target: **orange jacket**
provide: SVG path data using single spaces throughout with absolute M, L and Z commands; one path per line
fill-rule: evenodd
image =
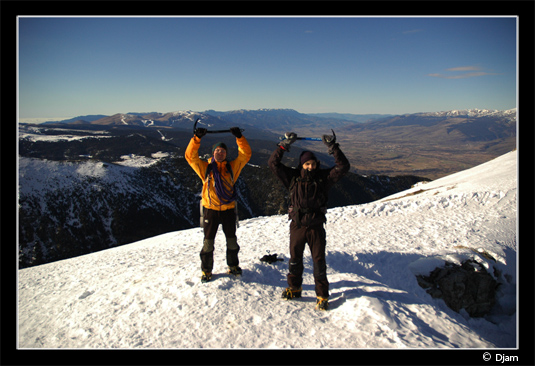
M 194 136 L 190 141 L 185 153 L 185 157 L 188 163 L 203 181 L 202 198 L 202 203 L 205 208 L 219 211 L 223 211 L 235 208 L 235 201 L 228 204 L 222 204 L 217 196 L 214 184 L 214 179 L 205 180 L 205 176 L 208 165 L 212 161 L 213 157 L 206 161 L 200 159 L 198 153 L 201 141 L 198 137 Z M 230 164 L 234 178 L 235 183 L 243 168 L 250 159 L 252 154 L 251 149 L 245 137 L 235 138 L 238 146 L 238 157 L 234 160 L 229 162 L 225 161 L 217 164 L 221 177 L 232 185 L 232 178 L 225 164 Z M 210 175 L 214 174 L 210 172 Z

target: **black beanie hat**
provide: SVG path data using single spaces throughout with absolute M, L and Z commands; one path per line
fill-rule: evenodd
M 214 144 L 212 148 L 212 154 L 213 154 L 216 148 L 220 147 L 224 149 L 228 152 L 228 150 L 226 144 L 222 142 L 217 142 L 219 143 Z
M 308 151 L 304 151 L 300 156 L 300 165 L 302 165 L 307 162 L 307 161 L 312 160 L 318 161 L 316 157 L 313 152 Z

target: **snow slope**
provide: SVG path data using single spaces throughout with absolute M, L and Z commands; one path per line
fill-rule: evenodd
M 280 295 L 286 284 L 289 226 L 286 216 L 260 217 L 242 221 L 237 232 L 243 278 L 234 280 L 226 274 L 224 237 L 220 230 L 216 238 L 214 281 L 204 284 L 200 283 L 200 252 L 203 235 L 199 228 L 169 233 L 127 245 L 87 255 L 25 269 L 18 271 L 18 340 L 20 348 L 165 348 L 169 349 L 226 348 L 264 349 L 270 348 L 403 349 L 472 348 L 514 348 L 517 344 L 517 235 L 517 155 L 516 150 L 482 165 L 411 189 L 373 203 L 329 209 L 326 228 L 328 245 L 327 260 L 329 280 L 331 284 L 331 311 L 314 312 L 315 299 L 310 252 L 305 251 L 305 273 L 302 299 L 288 302 L 281 300 Z M 467 257 L 485 264 L 492 275 L 497 267 L 503 274 L 496 279 L 502 284 L 495 313 L 485 318 L 470 318 L 465 312 L 457 313 L 447 307 L 443 301 L 431 298 L 417 283 L 415 274 L 428 273 L 445 260 L 459 262 Z M 258 261 L 268 250 L 285 260 L 272 265 Z M 482 251 L 492 255 L 497 262 L 484 258 Z

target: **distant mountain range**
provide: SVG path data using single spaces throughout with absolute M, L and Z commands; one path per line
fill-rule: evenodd
M 435 112 L 426 112 L 400 115 L 384 114 L 358 114 L 326 113 L 306 114 L 300 113 L 292 109 L 271 109 L 220 111 L 208 110 L 203 112 L 185 111 L 177 111 L 164 113 L 154 112 L 138 112 L 118 113 L 110 116 L 106 115 L 87 115 L 59 121 L 44 122 L 50 124 L 62 123 L 73 124 L 126 125 L 133 125 L 147 127 L 172 127 L 181 128 L 186 124 L 194 122 L 198 118 L 209 124 L 215 124 L 229 122 L 240 122 L 247 125 L 258 125 L 262 122 L 267 123 L 262 126 L 267 129 L 275 127 L 279 128 L 284 125 L 292 126 L 305 124 L 333 122 L 336 126 L 341 125 L 349 125 L 353 122 L 364 123 L 371 123 L 375 121 L 401 117 L 406 118 L 437 117 L 447 117 L 458 118 L 462 117 L 471 118 L 491 117 L 500 119 L 505 118 L 516 122 L 516 108 L 508 110 L 502 111 L 498 110 L 476 109 L 455 110 Z
M 316 113 L 307 115 L 316 117 L 325 118 L 331 118 L 340 119 L 344 120 L 357 122 L 361 123 L 370 122 L 377 119 L 392 117 L 395 115 L 391 114 L 364 114 L 332 113 Z
M 132 126 L 154 128 L 162 128 L 166 127 L 187 130 L 192 128 L 195 121 L 200 118 L 200 125 L 220 129 L 236 126 L 248 127 L 253 129 L 279 133 L 291 131 L 307 131 L 314 132 L 318 130 L 338 129 L 361 130 L 377 130 L 387 127 L 395 127 L 406 126 L 421 127 L 442 126 L 449 125 L 448 134 L 455 129 L 463 133 L 468 131 L 465 124 L 471 124 L 467 135 L 470 140 L 488 139 L 489 131 L 497 138 L 509 137 L 516 134 L 516 108 L 504 111 L 480 109 L 457 110 L 397 115 L 367 114 L 363 115 L 331 113 L 313 114 L 303 114 L 291 109 L 276 109 L 238 110 L 222 112 L 211 110 L 200 112 L 188 111 L 136 113 L 118 113 L 110 116 L 102 115 L 93 115 L 81 116 L 62 121 L 46 122 L 46 124 L 61 124 L 79 125 Z
M 360 123 L 388 117 L 393 115 L 371 114 L 364 115 L 331 113 L 319 114 L 303 114 L 291 109 L 260 109 L 258 110 L 236 110 L 223 112 L 212 110 L 202 112 L 186 111 L 179 111 L 163 113 L 156 112 L 142 113 L 133 112 L 125 113 L 118 113 L 110 116 L 102 115 L 90 115 L 77 117 L 66 120 L 45 122 L 47 124 L 55 124 L 59 123 L 72 124 L 112 125 L 127 126 L 154 127 L 169 127 L 181 129 L 190 129 L 196 119 L 201 119 L 202 123 L 220 128 L 226 127 L 230 125 L 249 126 L 267 130 L 291 129 L 297 127 L 323 125 L 327 124 L 332 127 L 348 126 L 356 122 Z
M 469 141 L 488 141 L 516 136 L 516 110 L 496 111 L 472 110 L 410 114 L 378 119 L 372 122 L 349 126 L 349 132 L 364 133 L 370 131 L 381 131 L 381 136 L 386 136 L 386 130 L 400 135 L 395 139 L 399 141 L 403 138 L 413 140 L 420 137 L 433 137 L 435 143 L 446 140 L 450 143 L 459 143 Z
M 193 131 L 194 122 L 200 118 L 200 125 L 209 129 L 226 129 L 236 125 L 245 128 L 246 137 L 259 140 L 262 146 L 278 142 L 279 137 L 290 131 L 295 132 L 300 136 L 319 137 L 334 130 L 342 147 L 350 159 L 353 170 L 362 174 L 411 175 L 415 174 L 435 179 L 485 162 L 516 148 L 516 108 L 504 111 L 480 109 L 457 110 L 397 115 L 357 115 L 332 113 L 322 114 L 304 114 L 291 109 L 270 109 L 221 111 L 209 110 L 202 112 L 187 111 L 136 113 L 120 113 L 109 116 L 95 115 L 79 117 L 54 123 L 68 124 L 69 128 L 118 129 L 146 128 L 151 129 L 172 129 L 186 131 Z M 299 142 L 300 147 L 325 153 L 324 144 Z

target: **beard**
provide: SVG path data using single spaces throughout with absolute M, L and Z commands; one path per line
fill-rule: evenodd
M 306 169 L 302 169 L 301 172 L 301 176 L 304 178 L 314 178 L 316 174 L 317 170 L 317 167 L 316 169 L 310 170 L 310 171 Z

